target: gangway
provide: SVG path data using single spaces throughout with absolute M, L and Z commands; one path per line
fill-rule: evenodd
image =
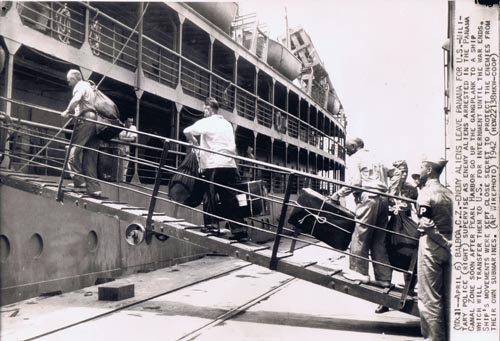
M 286 185 L 284 197 L 273 196 L 256 198 L 271 201 L 281 206 L 278 224 L 273 226 L 273 231 L 247 225 L 248 229 L 254 229 L 274 235 L 274 242 L 270 245 L 263 245 L 248 241 L 234 241 L 202 231 L 202 226 L 156 211 L 155 207 L 158 200 L 172 203 L 167 194 L 159 190 L 162 176 L 165 172 L 177 173 L 175 167 L 165 166 L 169 152 L 178 152 L 177 146 L 194 147 L 184 142 L 138 131 L 138 133 L 161 139 L 164 143 L 160 160 L 156 163 L 131 156 L 129 161 L 156 167 L 156 175 L 153 189 L 140 186 L 126 187 L 118 183 L 107 184 L 141 194 L 150 198 L 149 207 L 139 207 L 123 202 L 93 198 L 85 194 L 65 190 L 62 180 L 65 172 L 71 173 L 66 166 L 66 162 L 60 162 L 56 165 L 41 162 L 39 157 L 41 153 L 24 155 L 6 152 L 8 156 L 26 163 L 57 170 L 61 173 L 59 182 L 5 168 L 0 169 L 0 183 L 49 200 L 57 200 L 66 205 L 72 205 L 84 210 L 114 216 L 128 224 L 124 238 L 133 246 L 142 242 L 150 243 L 153 238 L 164 240 L 171 238 L 199 245 L 218 253 L 225 254 L 307 281 L 403 312 L 418 316 L 417 298 L 412 289 L 416 265 L 416 250 L 413 256 L 408 270 L 394 267 L 389 264 L 384 265 L 405 274 L 410 280 L 406 280 L 403 288 L 392 286 L 388 288 L 380 288 L 373 285 L 356 282 L 343 277 L 339 268 L 322 261 L 329 254 L 336 252 L 352 257 L 348 252 L 337 250 L 320 242 L 310 235 L 302 234 L 298 231 L 287 227 L 286 220 L 290 208 L 298 205 L 290 199 L 293 181 L 299 176 L 329 183 L 339 186 L 348 186 L 342 182 L 277 166 L 251 159 L 219 153 L 268 170 L 284 173 L 286 177 Z M 21 129 L 20 127 L 40 126 L 41 124 L 13 118 L 14 126 L 0 121 L 0 127 L 16 134 L 35 134 L 28 129 Z M 72 142 L 62 137 L 53 138 L 46 134 L 45 140 L 71 146 Z M 47 130 L 62 131 L 57 127 L 43 125 Z M 60 114 L 53 110 L 37 106 L 36 107 L 50 113 Z M 7 99 L 17 104 L 35 106 L 29 103 Z M 412 202 L 406 198 L 386 195 L 396 199 Z M 184 206 L 188 208 L 203 213 L 200 209 Z M 292 242 L 288 243 L 281 243 L 285 239 Z M 123 159 L 127 157 L 108 155 Z M 299 242 L 302 248 L 295 248 Z M 350 186 L 358 190 L 363 189 Z

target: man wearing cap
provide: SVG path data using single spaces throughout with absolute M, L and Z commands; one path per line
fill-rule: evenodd
M 363 191 L 359 193 L 350 187 L 343 187 L 331 196 L 333 201 L 337 201 L 341 198 L 353 193 L 357 205 L 355 215 L 357 221 L 352 238 L 350 250 L 351 254 L 358 257 L 350 257 L 350 271 L 344 271 L 343 277 L 363 283 L 371 282 L 376 285 L 383 287 L 390 287 L 392 277 L 392 269 L 386 266 L 374 263 L 373 265 L 375 277 L 375 281 L 371 281 L 368 273 L 369 267 L 368 256 L 370 252 L 372 260 L 385 264 L 389 264 L 389 260 L 386 247 L 386 231 L 380 230 L 387 228 L 388 218 L 388 201 L 386 197 L 378 194 Z M 365 149 L 363 139 L 355 138 L 346 142 L 346 152 L 349 157 L 347 165 L 348 181 L 349 185 L 373 191 L 384 193 L 388 191 L 387 180 L 387 168 L 374 158 L 371 152 Z M 376 228 L 372 226 L 377 226 L 381 229 Z
M 419 182 L 421 187 L 418 199 L 419 227 L 421 234 L 418 253 L 418 305 L 420 313 L 422 335 L 425 340 L 449 340 L 449 320 L 451 273 L 451 256 L 452 218 L 453 207 L 452 198 L 452 192 L 442 185 L 439 181 L 439 177 L 448 161 L 442 159 L 437 160 L 424 160 L 421 165 Z
M 234 202 L 234 195 L 231 191 L 213 184 L 219 184 L 230 187 L 233 187 L 240 179 L 235 160 L 233 158 L 209 152 L 210 151 L 200 150 L 200 167 L 206 180 L 210 181 L 205 198 L 204 207 L 205 212 L 219 215 L 224 214 L 225 218 L 243 223 L 242 219 L 232 214 L 235 210 L 228 206 Z M 184 129 L 184 133 L 188 141 L 205 149 L 232 155 L 236 155 L 236 147 L 233 126 L 222 115 L 218 114 L 219 104 L 214 98 L 210 97 L 206 99 L 204 107 L 204 118 L 196 122 L 192 125 Z M 231 231 L 233 235 L 229 238 L 242 239 L 247 237 L 247 230 L 244 226 L 234 223 L 230 223 Z M 206 228 L 212 228 L 214 220 L 212 216 L 206 215 L 204 217 Z M 216 207 L 220 207 L 224 206 L 222 211 Z M 199 142 L 196 136 L 199 136 Z

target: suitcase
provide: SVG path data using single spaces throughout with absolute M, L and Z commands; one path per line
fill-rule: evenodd
M 236 206 L 237 216 L 242 218 L 249 217 L 253 217 L 267 215 L 269 214 L 269 203 L 267 200 L 253 196 L 256 195 L 263 197 L 267 197 L 267 189 L 266 189 L 263 181 L 259 180 L 260 181 L 254 181 L 239 183 L 234 186 L 235 189 L 246 192 L 246 193 L 235 192 L 237 202 Z
M 300 232 L 310 234 L 336 249 L 342 250 L 346 250 L 350 244 L 355 225 L 354 219 L 355 217 L 353 213 L 347 209 L 339 205 L 334 204 L 330 199 L 309 188 L 304 188 L 300 190 L 297 202 L 300 207 L 294 207 L 289 218 L 288 222 L 297 228 Z M 319 215 L 320 219 L 316 219 L 315 215 Z
M 117 182 L 122 179 L 123 171 L 121 165 L 122 160 L 116 157 L 100 153 L 99 152 L 97 166 L 98 179 L 110 182 Z M 100 151 L 117 156 L 121 156 L 121 148 L 117 144 L 113 143 L 102 143 L 98 150 Z

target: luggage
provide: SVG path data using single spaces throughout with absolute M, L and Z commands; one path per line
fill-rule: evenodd
M 267 197 L 267 189 L 266 189 L 263 181 L 259 180 L 260 181 L 254 181 L 239 183 L 234 186 L 235 189 L 246 192 L 246 193 L 235 192 L 237 203 L 236 216 L 243 218 L 248 217 L 253 217 L 261 215 L 269 215 L 269 204 L 267 200 L 254 196 Z
M 120 115 L 119 111 L 115 103 L 108 97 L 99 90 L 97 88 L 93 82 L 90 83 L 94 92 L 93 105 L 97 113 L 97 122 L 104 123 L 113 125 L 115 127 L 112 127 L 100 124 L 96 125 L 97 136 L 101 139 L 105 141 L 112 139 L 118 136 L 124 126 L 124 124 L 119 120 Z
M 387 233 L 386 238 L 386 243 L 389 259 L 391 265 L 402 269 L 409 270 L 410 262 L 413 254 L 417 252 L 418 244 L 418 240 L 409 239 L 395 234 Z M 419 238 L 419 233 L 417 229 L 417 224 L 401 210 L 399 214 L 391 215 L 387 229 L 396 232 L 415 238 Z
M 310 234 L 336 249 L 342 250 L 346 250 L 350 244 L 355 225 L 354 219 L 355 217 L 353 213 L 347 209 L 339 205 L 334 204 L 330 199 L 316 192 L 309 188 L 304 188 L 300 190 L 297 202 L 301 207 L 294 207 L 289 218 L 288 222 L 298 228 L 300 232 Z
M 199 164 L 197 155 L 193 151 L 187 155 L 177 170 L 180 174 L 174 174 L 169 184 L 169 198 L 179 203 L 192 207 L 196 207 L 201 204 L 205 190 L 205 183 L 199 179 Z M 193 176 L 197 178 L 188 177 L 182 174 Z
M 120 167 L 120 162 L 121 160 L 117 157 L 100 153 L 99 152 L 97 166 L 98 179 L 110 182 L 116 182 L 122 179 L 122 167 Z M 117 156 L 121 155 L 121 150 L 116 144 L 112 143 L 104 143 L 99 147 L 99 151 L 100 151 Z

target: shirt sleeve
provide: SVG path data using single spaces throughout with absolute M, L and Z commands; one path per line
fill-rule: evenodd
M 196 122 L 192 125 L 184 129 L 183 133 L 189 133 L 193 135 L 201 135 L 207 133 L 207 123 L 206 119 L 202 119 Z
M 361 174 L 359 168 L 359 163 L 357 157 L 352 157 L 348 159 L 347 164 L 346 170 L 347 175 L 347 179 L 346 183 L 352 186 L 356 186 L 360 187 L 362 183 L 361 180 Z M 340 197 L 344 197 L 354 192 L 354 189 L 347 187 L 342 187 L 337 193 Z
M 78 82 L 75 86 L 73 90 L 73 96 L 79 95 L 83 96 L 85 92 L 85 83 L 83 82 Z
M 137 130 L 136 126 L 135 125 L 131 125 L 129 129 L 135 131 L 133 132 L 129 132 L 130 137 L 137 138 L 138 134 L 134 132 L 138 131 Z

